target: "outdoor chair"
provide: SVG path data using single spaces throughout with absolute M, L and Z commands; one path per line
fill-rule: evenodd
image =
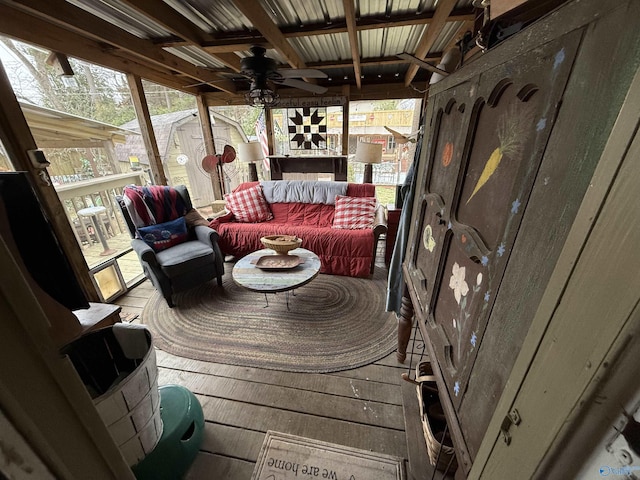
M 193 208 L 187 188 L 183 184 L 175 187 L 155 186 L 141 187 L 132 185 L 125 187 L 123 195 L 115 196 L 133 238 L 131 244 L 141 263 L 145 275 L 161 293 L 170 308 L 174 307 L 173 294 L 189 289 L 216 278 L 218 286 L 222 286 L 222 276 L 224 272 L 224 258 L 218 245 L 218 233 L 207 226 L 207 222 Z

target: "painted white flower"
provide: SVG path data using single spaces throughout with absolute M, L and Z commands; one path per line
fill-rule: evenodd
M 481 285 L 483 278 L 483 276 L 481 272 L 477 274 L 476 283 L 477 286 Z
M 460 304 L 461 298 L 467 295 L 469 288 L 467 282 L 465 281 L 466 267 L 460 267 L 456 261 L 452 268 L 452 275 L 450 279 L 449 286 L 454 292 L 454 296 L 458 304 Z

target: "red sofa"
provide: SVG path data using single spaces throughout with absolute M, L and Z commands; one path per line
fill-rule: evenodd
M 367 277 L 373 273 L 377 245 L 379 236 L 387 231 L 385 209 L 382 205 L 377 207 L 373 228 L 361 229 L 333 229 L 334 205 L 328 204 L 293 202 L 269 203 L 273 216 L 273 220 L 257 223 L 240 223 L 235 221 L 232 212 L 211 220 L 210 226 L 219 233 L 218 243 L 223 253 L 240 258 L 264 247 L 260 241 L 261 236 L 279 234 L 296 235 L 302 239 L 302 247 L 317 254 L 321 262 L 321 273 L 358 277 Z M 346 196 L 363 197 L 375 197 L 375 188 L 373 184 L 349 184 L 346 189 Z M 242 190 L 253 187 L 261 182 L 245 182 L 237 187 L 234 191 Z

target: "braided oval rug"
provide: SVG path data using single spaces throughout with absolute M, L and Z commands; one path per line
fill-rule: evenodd
M 371 363 L 382 358 L 395 350 L 397 341 L 397 321 L 393 313 L 385 312 L 386 290 L 386 271 L 378 266 L 373 278 L 365 279 L 321 274 L 308 284 L 292 292 L 264 295 L 236 285 L 231 276 L 231 267 L 223 278 L 223 286 L 219 288 L 214 280 L 193 289 L 174 296 L 175 307 L 170 309 L 160 294 L 156 291 L 144 307 L 141 320 L 152 332 L 155 346 L 174 355 L 211 362 L 294 372 L 323 373 L 351 369 Z

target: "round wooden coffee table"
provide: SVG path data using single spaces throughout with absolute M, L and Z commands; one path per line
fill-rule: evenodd
M 308 283 L 318 275 L 320 268 L 320 260 L 316 254 L 303 248 L 298 248 L 289 252 L 290 255 L 300 257 L 301 263 L 293 268 L 278 269 L 268 268 L 262 269 L 255 265 L 262 257 L 276 255 L 272 249 L 263 249 L 252 253 L 237 261 L 232 271 L 232 277 L 237 284 L 252 291 L 264 293 L 268 305 L 267 293 L 289 292 Z M 288 306 L 288 294 L 287 296 L 287 308 Z

